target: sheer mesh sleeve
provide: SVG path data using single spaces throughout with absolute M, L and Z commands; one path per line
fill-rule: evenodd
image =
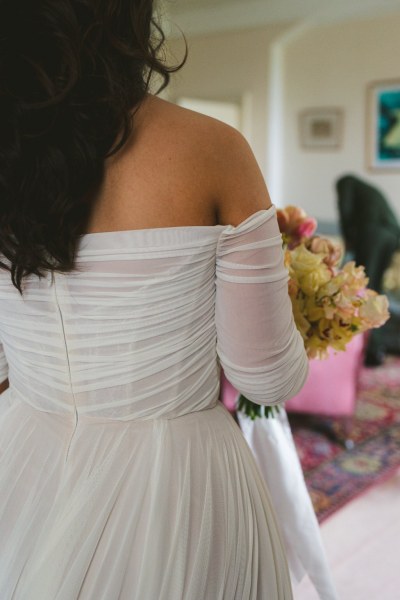
M 4 382 L 7 379 L 8 375 L 8 364 L 5 353 L 3 347 L 3 346 L 0 342 L 0 383 Z
M 295 326 L 288 290 L 288 274 L 285 267 L 281 236 L 276 217 L 276 210 L 274 206 L 267 210 L 258 211 L 236 227 L 229 226 L 223 230 L 218 243 L 216 265 L 216 308 L 217 352 L 226 376 L 233 386 L 251 400 L 259 404 L 269 405 L 281 403 L 296 394 L 304 384 L 309 369 L 303 341 Z

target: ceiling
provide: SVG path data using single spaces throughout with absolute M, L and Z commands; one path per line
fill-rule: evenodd
M 169 20 L 176 24 L 188 35 L 194 35 L 253 27 L 282 22 L 328 22 L 366 16 L 370 17 L 392 12 L 400 12 L 400 0 L 163 0 L 163 11 L 167 16 Z
M 176 10 L 184 10 L 188 7 L 193 8 L 203 8 L 208 5 L 209 7 L 217 5 L 228 5 L 232 3 L 232 0 L 172 0 L 171 3 L 172 5 L 176 5 Z

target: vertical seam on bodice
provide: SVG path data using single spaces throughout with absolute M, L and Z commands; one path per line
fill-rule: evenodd
M 53 270 L 52 275 L 52 281 L 54 293 L 54 298 L 57 308 L 62 331 L 62 334 L 68 370 L 68 380 L 74 405 L 74 409 L 75 423 L 73 431 L 69 441 L 66 454 L 65 461 L 67 461 L 72 441 L 78 425 L 78 416 L 77 405 L 72 383 L 71 369 L 69 357 L 68 346 L 66 338 L 64 320 L 61 309 L 57 292 L 56 274 Z

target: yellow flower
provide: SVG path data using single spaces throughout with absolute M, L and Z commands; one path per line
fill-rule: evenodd
M 303 338 L 306 339 L 307 333 L 310 329 L 311 325 L 305 315 L 304 302 L 303 298 L 293 298 L 292 296 L 291 300 L 292 302 L 293 314 L 297 329 L 299 330 Z
M 287 248 L 284 254 L 284 264 L 287 269 L 289 269 L 291 265 L 291 253 Z
M 347 326 L 340 320 L 336 318 L 332 320 L 331 340 L 332 338 L 332 347 L 340 350 L 344 350 L 347 344 L 352 338 L 354 334 L 352 331 L 350 326 Z
M 323 311 L 323 317 L 327 318 L 328 319 L 333 319 L 334 316 L 336 311 L 337 310 L 335 305 L 334 298 L 325 296 L 320 302 L 322 311 Z
M 307 340 L 306 343 L 306 349 L 308 357 L 312 359 L 323 359 L 327 357 L 328 353 L 327 351 L 329 344 L 328 340 L 322 340 L 316 332 L 313 332 Z
M 365 330 L 363 327 L 362 320 L 359 316 L 354 316 L 351 320 L 349 325 L 351 330 L 355 333 L 357 333 L 361 332 Z
M 324 254 L 324 261 L 329 267 L 333 267 L 337 265 L 341 258 L 342 251 L 339 245 L 334 243 L 330 240 L 317 236 L 316 236 L 308 240 L 307 247 L 311 252 L 319 254 Z
M 333 320 L 323 318 L 319 320 L 318 325 L 318 331 L 321 338 L 322 339 L 330 339 Z
M 349 336 L 340 338 L 336 338 L 330 342 L 330 347 L 331 347 L 336 351 L 345 351 L 346 349 L 347 344 L 349 343 L 353 336 L 353 333 Z
M 330 280 L 332 274 L 328 267 L 323 262 L 324 255 L 315 254 L 306 249 L 305 244 L 301 244 L 290 252 L 290 274 L 296 278 L 302 291 L 308 295 L 315 294 L 320 287 Z
M 309 320 L 313 322 L 318 321 L 326 316 L 325 313 L 324 308 L 316 303 L 315 299 L 315 295 L 306 297 L 305 305 L 306 313 Z
M 343 266 L 342 271 L 344 278 L 343 287 L 344 285 L 344 293 L 349 294 L 347 295 L 355 294 L 367 287 L 369 281 L 365 274 L 365 268 L 362 266 L 356 267 L 354 261 L 350 261 Z
M 308 295 L 314 294 L 319 288 L 330 280 L 332 276 L 330 269 L 323 262 L 324 254 L 315 254 L 307 249 L 303 243 L 290 251 L 290 267 L 289 271 L 292 277 L 296 278 L 303 292 Z
M 338 273 L 332 277 L 329 281 L 320 288 L 318 292 L 318 299 L 323 299 L 321 298 L 327 297 L 331 298 L 341 290 L 346 276 L 342 273 Z
M 323 285 L 331 278 L 331 274 L 328 268 L 324 265 L 320 265 L 320 267 L 313 272 L 305 275 L 301 278 L 300 283 L 301 288 L 304 292 L 306 294 L 310 296 L 315 294 L 319 289 Z
M 324 255 L 315 254 L 306 249 L 305 244 L 301 244 L 290 252 L 291 258 L 290 263 L 291 267 L 296 273 L 297 277 L 300 278 L 312 272 L 316 269 L 322 266 L 326 268 L 322 263 Z
M 336 308 L 336 314 L 343 320 L 351 319 L 354 314 L 358 304 L 357 302 L 353 302 L 352 299 L 347 296 L 343 293 L 339 292 L 339 293 L 335 295 L 335 299 L 334 301 Z

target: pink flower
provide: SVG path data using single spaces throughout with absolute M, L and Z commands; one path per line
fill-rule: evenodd
M 302 208 L 293 205 L 289 205 L 282 209 L 278 209 L 277 216 L 279 228 L 283 238 L 284 243 L 291 249 L 295 247 L 304 240 L 312 236 L 316 229 L 317 223 L 315 219 L 308 216 Z
M 298 225 L 295 233 L 298 237 L 303 238 L 307 238 L 311 237 L 314 233 L 317 227 L 317 223 L 315 219 L 311 217 L 307 217 Z

